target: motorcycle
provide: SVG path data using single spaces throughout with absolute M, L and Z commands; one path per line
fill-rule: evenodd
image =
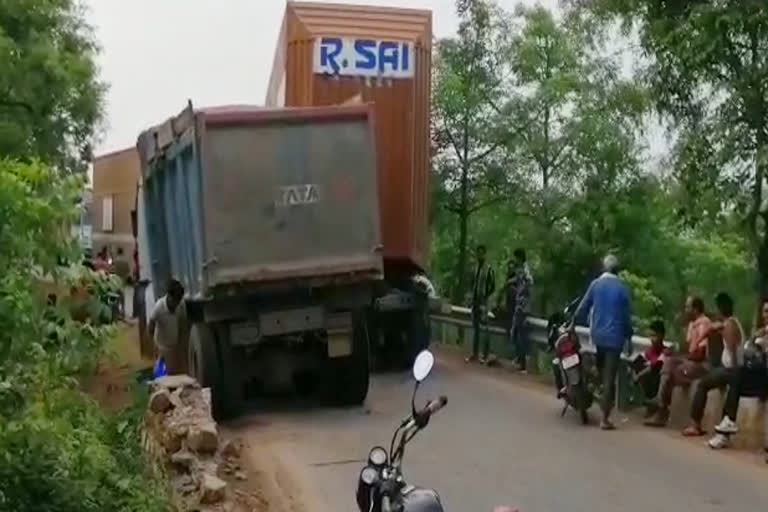
M 360 472 L 356 494 L 356 500 L 360 512 L 443 512 L 443 508 L 438 494 L 435 490 L 417 487 L 407 484 L 402 473 L 402 463 L 406 446 L 415 436 L 427 426 L 432 416 L 447 404 L 447 398 L 443 395 L 437 400 L 430 401 L 424 408 L 417 410 L 415 403 L 416 394 L 420 385 L 430 373 L 434 363 L 434 355 L 427 350 L 423 350 L 416 358 L 413 365 L 413 375 L 415 382 L 411 403 L 412 412 L 410 416 L 404 419 L 396 429 L 391 440 L 389 452 L 379 445 L 371 449 L 366 466 Z
M 416 357 L 413 366 L 413 376 L 415 383 L 411 401 L 411 415 L 402 420 L 392 436 L 389 452 L 383 447 L 376 446 L 370 450 L 367 463 L 359 475 L 356 493 L 356 501 L 360 512 L 444 512 L 439 494 L 433 489 L 418 487 L 407 484 L 402 473 L 402 464 L 407 444 L 422 430 L 426 428 L 432 416 L 447 404 L 447 397 L 443 396 L 436 400 L 430 400 L 422 410 L 416 410 L 415 399 L 420 385 L 428 376 L 434 365 L 434 355 L 428 350 L 423 350 Z M 492 512 L 519 512 L 518 509 L 506 506 L 496 506 Z
M 569 407 L 578 411 L 582 424 L 586 425 L 589 420 L 588 411 L 593 402 L 594 397 L 589 385 L 582 355 L 580 342 L 571 321 L 566 323 L 566 319 L 571 319 L 580 300 L 576 299 L 567 306 L 562 313 L 553 314 L 548 321 L 548 343 L 555 356 L 552 362 L 558 398 L 564 399 L 564 406 L 561 413 L 561 417 L 565 415 Z

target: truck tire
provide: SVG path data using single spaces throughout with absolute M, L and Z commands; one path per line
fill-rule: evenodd
M 431 338 L 431 327 L 429 315 L 426 308 L 419 308 L 411 312 L 410 311 L 407 338 L 407 359 L 403 362 L 405 369 L 410 369 L 417 355 L 422 351 L 428 348 Z
M 423 350 L 428 348 L 431 334 L 429 318 L 426 309 L 415 309 L 415 310 L 397 313 L 398 316 L 395 329 L 391 332 L 388 342 L 392 363 L 397 370 L 404 371 L 410 370 L 417 355 Z
M 238 397 L 233 391 L 231 380 L 235 379 L 227 369 L 231 364 L 226 356 L 228 355 L 223 345 L 226 341 L 217 336 L 215 330 L 205 323 L 195 323 L 192 327 L 190 333 L 188 355 L 188 363 L 189 371 L 202 387 L 211 388 L 212 414 L 217 421 L 233 417 L 237 412 Z
M 334 402 L 342 406 L 360 405 L 365 401 L 369 387 L 370 369 L 369 342 L 366 324 L 362 315 L 356 315 L 353 323 L 352 338 L 352 352 L 350 356 L 333 361 L 334 374 L 332 378 L 334 390 L 333 395 Z

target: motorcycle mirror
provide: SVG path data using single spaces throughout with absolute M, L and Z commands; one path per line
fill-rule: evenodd
M 428 350 L 424 350 L 419 353 L 414 362 L 413 369 L 413 376 L 417 383 L 419 383 L 426 379 L 431 371 L 434 364 L 434 355 Z

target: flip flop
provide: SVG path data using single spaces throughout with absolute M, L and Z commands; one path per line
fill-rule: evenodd
M 699 428 L 693 426 L 689 426 L 682 431 L 682 435 L 686 437 L 700 437 L 706 435 L 705 431 Z

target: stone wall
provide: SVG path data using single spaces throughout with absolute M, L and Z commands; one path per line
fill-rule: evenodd
M 234 442 L 222 439 L 211 413 L 210 390 L 201 388 L 197 381 L 184 375 L 162 377 L 151 382 L 149 404 L 144 420 L 142 439 L 144 446 L 161 468 L 167 472 L 172 488 L 174 503 L 179 510 L 214 511 L 235 511 L 235 498 L 222 475 L 227 474 L 240 480 L 246 480 L 238 462 L 241 447 Z

